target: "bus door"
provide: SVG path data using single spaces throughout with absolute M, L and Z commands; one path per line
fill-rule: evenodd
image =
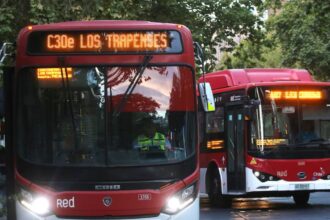
M 245 177 L 245 159 L 244 152 L 245 128 L 244 111 L 243 106 L 231 106 L 227 107 L 226 116 L 226 130 L 225 128 L 226 134 L 226 138 L 227 160 L 227 185 L 228 193 L 233 192 L 245 192 L 245 184 L 246 186 Z

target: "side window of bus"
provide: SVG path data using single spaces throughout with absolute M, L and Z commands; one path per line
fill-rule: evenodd
M 215 133 L 224 132 L 224 108 L 222 107 L 217 107 L 215 111 L 206 114 L 206 120 L 207 124 L 206 131 L 208 134 L 211 133 Z
M 205 137 L 206 142 L 202 145 L 205 151 L 206 150 L 219 150 L 223 149 L 224 145 L 223 146 L 225 133 L 224 130 L 224 107 L 220 107 L 218 106 L 214 112 L 212 112 L 206 113 L 206 121 L 205 130 L 206 128 Z

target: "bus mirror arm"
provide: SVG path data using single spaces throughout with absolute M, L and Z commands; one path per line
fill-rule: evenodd
M 249 120 L 253 119 L 255 114 L 254 114 L 256 109 L 257 109 L 260 104 L 260 101 L 258 100 L 249 100 L 249 102 L 244 106 L 244 110 L 245 114 Z
M 253 100 L 249 100 L 249 105 L 256 107 L 257 107 L 261 104 L 260 100 L 256 100 L 252 99 Z
M 210 83 L 206 82 L 205 77 L 205 66 L 204 64 L 205 60 L 203 50 L 199 43 L 198 42 L 194 42 L 194 47 L 195 55 L 199 62 L 201 63 L 202 75 L 203 80 L 198 86 L 200 97 L 205 112 L 210 112 L 215 111 L 215 103 L 214 98 L 211 87 Z

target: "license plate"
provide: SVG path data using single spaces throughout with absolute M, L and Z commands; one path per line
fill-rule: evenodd
M 306 190 L 310 189 L 310 184 L 295 184 L 295 190 Z

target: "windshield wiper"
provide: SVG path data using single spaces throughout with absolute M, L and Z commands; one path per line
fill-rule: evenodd
M 131 95 L 135 88 L 142 76 L 147 66 L 153 57 L 154 56 L 149 55 L 145 55 L 142 63 L 139 69 L 135 75 L 132 81 L 128 87 L 127 88 L 122 98 L 119 103 L 117 108 L 114 110 L 113 115 L 114 116 L 118 116 L 124 107 L 127 102 L 129 96 Z
M 282 144 L 281 144 L 274 146 L 275 147 L 265 149 L 262 151 L 259 149 L 254 150 L 253 152 L 262 154 L 263 155 L 267 155 L 272 154 L 276 152 L 277 153 L 281 151 L 286 151 L 291 150 L 292 145 Z

